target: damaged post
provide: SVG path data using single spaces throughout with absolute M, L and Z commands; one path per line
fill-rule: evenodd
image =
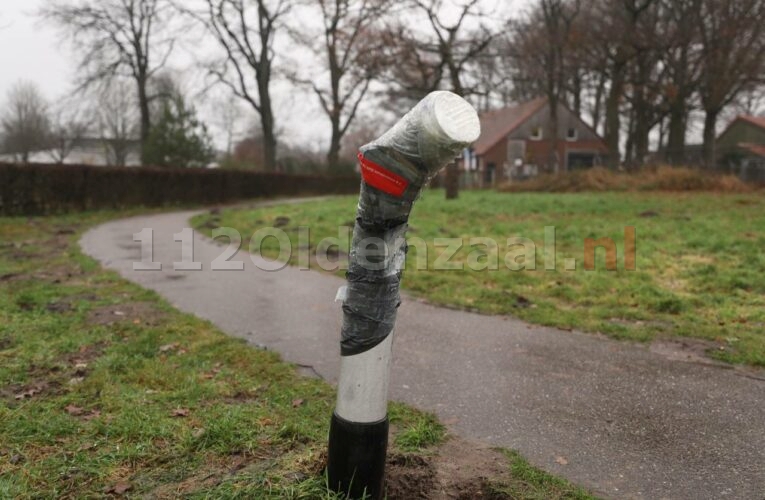
M 384 487 L 384 473 L 388 436 L 387 399 L 394 323 L 400 302 L 399 287 L 407 249 L 405 238 L 410 211 L 425 185 L 443 168 L 480 136 L 480 125 L 476 111 L 464 99 L 450 92 L 432 92 L 381 138 L 361 148 L 359 157 L 363 179 L 355 227 L 351 245 L 347 287 L 344 295 L 341 349 L 342 358 L 336 407 L 332 417 L 329 440 L 328 474 L 329 486 L 333 491 L 347 494 L 349 498 L 382 498 Z

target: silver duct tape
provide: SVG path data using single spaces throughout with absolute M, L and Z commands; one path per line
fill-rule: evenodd
M 396 195 L 373 187 L 366 182 L 362 183 L 349 262 L 347 295 L 343 304 L 344 317 L 342 331 L 341 350 L 342 356 L 354 356 L 368 351 L 381 343 L 392 333 L 400 300 L 400 283 L 407 250 L 405 239 L 407 224 L 413 205 L 425 185 L 480 134 L 480 127 L 476 111 L 463 99 L 449 92 L 434 92 L 426 97 L 385 134 L 377 140 L 361 148 L 362 161 L 368 160 L 381 168 L 382 175 L 406 183 L 406 188 Z
M 407 250 L 405 236 L 407 225 L 403 224 L 385 231 L 366 230 L 357 222 L 354 233 L 347 277 L 348 281 L 345 300 L 343 304 L 344 317 L 341 332 L 341 355 L 348 356 L 359 354 L 373 348 L 384 340 L 392 333 L 400 300 L 400 283 Z

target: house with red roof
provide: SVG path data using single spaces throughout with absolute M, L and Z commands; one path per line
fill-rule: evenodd
M 558 108 L 558 133 L 557 148 L 552 147 L 554 142 L 549 136 L 551 127 L 549 106 L 547 98 L 539 98 L 529 102 L 484 113 L 480 116 L 482 131 L 480 137 L 470 150 L 466 150 L 463 162 L 464 169 L 479 174 L 481 186 L 487 187 L 514 180 L 529 178 L 548 171 L 565 172 L 592 167 L 601 163 L 608 153 L 608 149 L 603 139 L 575 113 L 562 103 Z
M 753 182 L 765 182 L 765 117 L 760 117 L 743 115 L 736 118 L 717 139 L 716 148 L 716 156 L 721 164 L 730 172 L 738 175 L 742 180 Z

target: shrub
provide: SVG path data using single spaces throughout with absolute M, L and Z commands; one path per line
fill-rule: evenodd
M 657 168 L 645 169 L 636 173 L 626 173 L 616 172 L 600 167 L 558 175 L 543 175 L 527 181 L 511 183 L 500 186 L 499 190 L 503 192 L 593 192 L 616 191 L 701 191 L 734 192 L 748 192 L 752 189 L 735 176 L 684 168 L 662 166 Z
M 348 194 L 359 192 L 359 177 L 335 177 L 279 174 L 229 170 L 105 167 L 62 165 L 23 165 L 0 164 L 0 215 L 41 215 L 81 210 L 116 209 L 138 206 L 196 205 L 224 203 L 265 197 L 338 194 Z

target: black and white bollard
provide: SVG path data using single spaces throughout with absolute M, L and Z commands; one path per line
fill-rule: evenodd
M 445 166 L 480 136 L 479 118 L 472 106 L 456 94 L 439 90 L 427 96 L 381 138 L 361 148 L 359 156 L 363 181 L 349 259 L 348 284 L 343 297 L 342 356 L 336 408 L 332 416 L 329 440 L 328 475 L 329 486 L 333 491 L 346 494 L 351 499 L 363 498 L 380 499 L 384 492 L 384 475 L 388 435 L 387 402 L 393 331 L 400 300 L 399 287 L 407 249 L 405 238 L 410 211 L 425 185 Z

